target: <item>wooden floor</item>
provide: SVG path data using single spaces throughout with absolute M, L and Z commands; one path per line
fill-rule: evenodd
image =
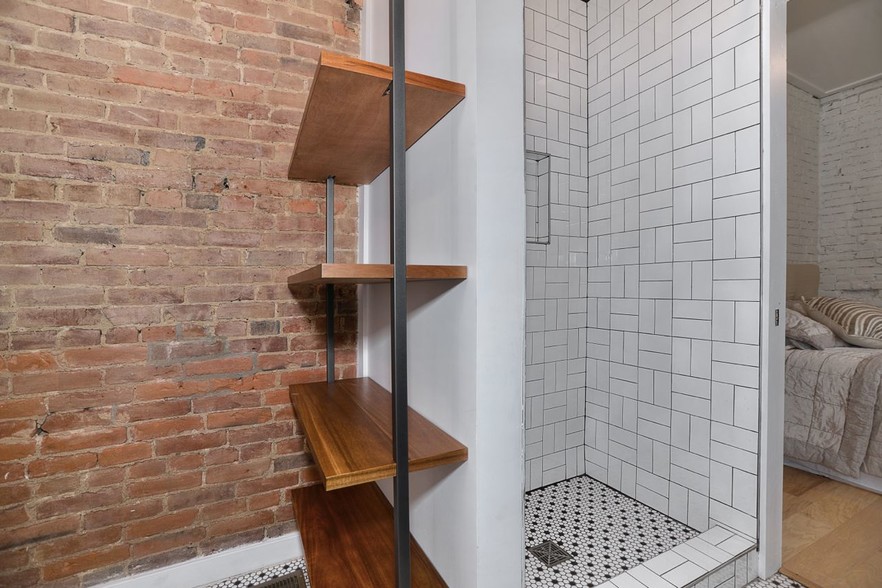
M 784 477 L 783 565 L 780 571 L 810 588 L 879 588 L 882 584 L 882 495 L 791 468 L 785 468 Z

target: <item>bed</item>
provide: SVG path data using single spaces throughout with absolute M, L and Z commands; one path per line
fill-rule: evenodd
M 848 346 L 840 341 L 841 345 L 820 350 L 788 347 L 785 352 L 785 405 L 784 446 L 785 464 L 882 493 L 882 350 Z M 787 298 L 792 301 L 817 296 L 819 279 L 818 266 L 806 264 L 790 264 L 787 274 Z

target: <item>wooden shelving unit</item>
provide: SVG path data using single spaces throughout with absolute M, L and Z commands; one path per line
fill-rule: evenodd
M 390 120 L 389 89 L 392 78 L 392 67 L 322 51 L 299 131 L 288 175 L 289 179 L 323 182 L 333 176 L 338 184 L 357 185 L 370 183 L 390 165 Z M 465 87 L 460 84 L 407 71 L 405 78 L 407 87 L 407 148 L 411 146 L 465 97 Z
M 382 283 L 391 281 L 394 267 L 390 264 L 320 264 L 307 269 L 289 277 L 287 282 L 292 286 L 306 284 L 351 284 Z M 467 278 L 467 266 L 421 265 L 407 265 L 407 281 L 462 280 Z
M 311 582 L 314 587 L 390 588 L 395 586 L 395 568 L 392 507 L 375 484 L 370 483 L 331 492 L 324 492 L 319 485 L 295 490 L 293 494 L 294 512 L 299 525 Z M 412 536 L 410 542 L 412 557 L 412 586 L 420 588 L 441 588 L 447 585 Z
M 442 587 L 447 585 L 409 534 L 409 472 L 466 461 L 468 448 L 407 406 L 406 316 L 407 308 L 406 282 L 431 280 L 460 281 L 467 278 L 466 266 L 436 265 L 406 265 L 405 151 L 457 105 L 465 96 L 464 85 L 403 70 L 403 0 L 392 0 L 390 40 L 393 68 L 327 52 L 321 54 L 303 116 L 289 170 L 289 178 L 327 183 L 327 262 L 289 276 L 288 285 L 323 284 L 326 290 L 328 381 L 291 386 L 291 398 L 325 485 L 294 490 L 294 507 L 306 553 L 308 574 L 313 588 L 364 587 Z M 334 380 L 335 284 L 391 283 L 392 394 L 368 378 Z M 372 181 L 391 165 L 392 264 L 334 264 L 334 188 L 336 183 L 358 185 Z M 394 509 L 372 482 L 393 476 Z
M 392 456 L 392 401 L 390 393 L 369 378 L 351 379 L 295 385 L 291 386 L 291 397 L 323 479 L 326 490 L 333 490 L 391 477 L 396 474 L 396 466 Z M 412 409 L 409 409 L 409 456 L 410 472 L 467 460 L 467 448 Z

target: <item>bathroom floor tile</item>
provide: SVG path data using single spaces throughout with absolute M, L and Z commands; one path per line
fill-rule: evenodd
M 748 588 L 806 588 L 804 585 L 782 574 L 778 573 L 766 580 L 758 579 L 748 585 Z
M 698 532 L 586 476 L 581 476 L 528 492 L 526 496 L 525 519 L 526 544 L 525 548 L 525 588 L 556 588 L 565 587 L 592 588 L 698 535 Z M 574 557 L 549 568 L 527 549 L 550 540 Z
M 310 585 L 308 576 L 304 559 L 298 559 L 231 578 L 203 587 L 206 588 L 250 588 L 261 584 L 273 579 L 290 574 L 299 569 L 303 570 L 306 583 L 308 588 Z

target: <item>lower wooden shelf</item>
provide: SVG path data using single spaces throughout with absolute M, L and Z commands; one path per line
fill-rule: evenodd
M 389 588 L 395 586 L 395 570 L 392 508 L 375 483 L 370 483 L 329 492 L 316 485 L 294 490 L 292 494 L 294 510 L 304 548 L 310 583 L 313 588 L 339 588 L 345 586 L 364 588 Z M 446 587 L 446 584 L 415 540 L 411 536 L 412 586 L 422 588 Z
M 392 454 L 392 399 L 390 393 L 370 378 L 336 380 L 332 383 L 322 382 L 291 385 L 290 391 L 295 410 L 304 428 L 305 434 L 327 491 L 395 476 L 396 466 Z M 409 469 L 413 471 L 466 461 L 468 456 L 467 448 L 414 410 L 410 408 L 408 413 L 409 443 Z

